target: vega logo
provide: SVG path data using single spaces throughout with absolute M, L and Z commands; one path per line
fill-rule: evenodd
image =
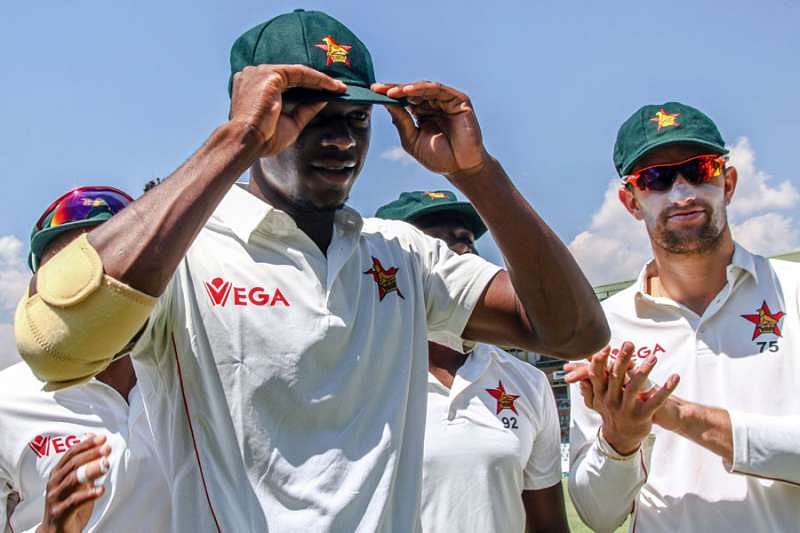
M 27 444 L 39 458 L 48 456 L 52 453 L 59 454 L 63 453 L 82 440 L 77 435 L 53 436 L 37 435 Z
M 641 346 L 635 349 L 632 357 L 642 359 L 648 358 L 651 354 L 656 355 L 659 353 L 667 353 L 666 349 L 659 343 L 655 343 L 655 346 Z M 620 348 L 615 348 L 611 350 L 611 357 L 614 358 L 619 354 Z
M 214 307 L 219 306 L 224 307 L 230 299 L 233 305 L 238 306 L 268 306 L 273 307 L 280 304 L 286 307 L 291 305 L 278 287 L 271 294 L 263 287 L 256 286 L 251 288 L 233 285 L 231 281 L 226 281 L 218 276 L 209 282 L 204 282 L 205 289 Z

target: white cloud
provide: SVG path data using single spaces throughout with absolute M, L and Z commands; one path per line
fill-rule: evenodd
M 0 236 L 0 369 L 20 361 L 15 345 L 12 320 L 12 314 L 30 278 L 30 273 L 25 262 L 25 249 L 23 243 L 13 235 Z
M 753 252 L 765 255 L 771 255 L 800 248 L 800 225 L 791 215 L 774 212 L 795 209 L 800 203 L 800 194 L 788 179 L 778 182 L 770 175 L 755 166 L 755 153 L 748 139 L 742 136 L 730 149 L 730 163 L 736 167 L 739 175 L 737 190 L 728 211 L 729 218 L 734 236 L 740 243 Z M 589 228 L 579 233 L 568 246 L 593 285 L 633 279 L 645 262 L 652 254 L 644 224 L 633 219 L 618 200 L 619 180 L 612 179 L 600 206 L 593 216 Z
M 604 196 L 603 203 L 593 217 L 589 228 L 577 235 L 569 245 L 571 251 L 593 285 L 619 281 L 634 278 L 644 263 L 651 255 L 650 247 L 644 224 L 634 219 L 625 209 L 618 198 L 619 180 L 615 178 L 611 180 Z
M 24 289 L 30 278 L 30 273 L 25 263 L 23 243 L 13 235 L 0 236 L 0 311 L 10 312 L 14 310 Z
M 775 255 L 800 248 L 800 230 L 795 220 L 790 217 L 776 213 L 768 213 L 745 220 L 740 224 L 732 224 L 731 228 L 735 239 L 750 251 L 764 255 Z
M 729 216 L 733 221 L 744 216 L 776 209 L 780 210 L 792 208 L 797 205 L 800 200 L 800 194 L 790 181 L 784 180 L 772 187 L 773 177 L 755 167 L 755 153 L 747 137 L 742 137 L 730 149 L 730 164 L 736 167 L 739 177 L 737 188 L 734 198 L 729 208 Z
M 414 163 L 415 161 L 401 146 L 397 146 L 386 150 L 380 154 L 381 158 L 400 163 L 403 165 L 408 165 Z
M 20 361 L 21 360 L 17 352 L 14 337 L 13 324 L 3 323 L 0 326 L 0 370 Z

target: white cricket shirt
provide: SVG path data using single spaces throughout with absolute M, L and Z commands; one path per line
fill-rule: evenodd
M 426 397 L 427 330 L 461 333 L 483 290 L 499 269 L 474 255 L 454 255 L 443 242 L 430 238 L 404 222 L 362 218 L 349 207 L 337 211 L 332 240 L 326 257 L 285 212 L 278 211 L 237 185 L 232 187 L 192 245 L 151 318 L 149 328 L 134 354 L 147 409 L 172 484 L 173 512 L 190 531 L 381 531 L 410 532 L 418 528 Z
M 660 385 L 674 372 L 682 378 L 674 394 L 695 403 L 729 409 L 733 426 L 734 462 L 730 473 L 719 456 L 684 438 L 655 426 L 653 433 L 638 453 L 622 461 L 596 440 L 601 417 L 586 408 L 576 385 L 571 388 L 572 403 L 570 492 L 577 510 L 588 524 L 599 531 L 613 530 L 632 511 L 631 528 L 641 532 L 744 531 L 795 532 L 800 530 L 800 484 L 794 484 L 800 471 L 800 445 L 797 416 L 800 410 L 800 264 L 762 258 L 737 245 L 731 263 L 727 268 L 727 283 L 701 316 L 668 298 L 648 296 L 644 289 L 650 266 L 644 268 L 636 284 L 602 303 L 611 328 L 612 355 L 625 340 L 635 343 L 637 363 L 654 354 L 659 358 L 650 378 Z M 763 432 L 764 424 L 772 424 L 773 432 Z
M 545 489 L 561 482 L 560 432 L 555 401 L 547 379 L 543 372 L 494 346 L 477 344 L 455 375 L 451 390 L 446 388 L 433 374 L 428 373 L 428 401 L 423 470 L 422 511 L 422 529 L 426 532 L 477 532 L 524 532 L 526 516 L 521 497 L 522 491 Z
M 46 486 L 50 473 L 67 450 L 82 440 L 87 433 L 104 434 L 111 449 L 109 473 L 104 477 L 105 493 L 96 501 L 93 513 L 84 532 L 170 532 L 169 495 L 166 480 L 154 452 L 154 445 L 138 388 L 134 387 L 129 394 L 130 406 L 115 389 L 95 379 L 85 383 L 54 392 L 46 392 L 25 363 L 18 363 L 0 372 L 0 527 L 8 533 L 36 530 L 44 515 Z

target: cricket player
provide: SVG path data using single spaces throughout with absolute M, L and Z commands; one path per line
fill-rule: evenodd
M 169 495 L 166 480 L 156 458 L 154 444 L 130 358 L 124 349 L 107 368 L 85 383 L 59 390 L 42 390 L 44 384 L 36 378 L 25 363 L 19 363 L 0 372 L 0 529 L 5 532 L 36 531 L 40 533 L 52 532 L 135 531 L 157 532 L 170 530 Z M 91 186 L 75 188 L 55 200 L 41 216 L 32 231 L 29 263 L 34 272 L 77 236 L 103 223 L 133 201 L 126 193 L 110 187 Z
M 117 345 L 148 321 L 147 330 L 134 350 L 136 370 L 172 492 L 173 513 L 189 531 L 414 531 L 418 529 L 426 398 L 428 331 L 575 357 L 593 353 L 607 343 L 607 326 L 596 298 L 568 250 L 525 201 L 484 146 L 474 111 L 466 95 L 438 83 L 375 84 L 370 52 L 344 24 L 321 12 L 299 10 L 277 17 L 244 33 L 233 45 L 230 116 L 178 170 L 113 219 L 66 247 L 50 264 L 71 265 L 68 283 L 53 284 L 53 270 L 36 274 L 37 294 L 21 302 L 16 321 L 20 350 L 41 378 L 59 384 L 102 370 Z M 444 175 L 472 201 L 494 235 L 509 267 L 506 272 L 474 255 L 460 256 L 405 223 L 365 218 L 344 203 L 366 159 L 373 103 L 386 105 L 396 124 L 403 147 L 426 168 Z M 86 321 L 103 326 L 108 336 L 95 342 L 90 353 L 76 351 Z M 250 183 L 235 186 L 238 177 L 250 168 Z M 47 346 L 66 356 L 53 358 Z
M 429 339 L 428 398 L 423 469 L 421 521 L 423 532 L 557 532 L 569 531 L 561 486 L 560 430 L 555 402 L 547 377 L 538 369 L 495 346 L 479 343 L 457 351 L 433 334 Z M 452 191 L 403 192 L 398 199 L 378 209 L 376 217 L 406 221 L 430 236 L 442 239 L 456 254 L 477 253 L 474 242 L 488 230 L 471 204 L 458 201 Z
M 645 266 L 634 285 L 602 302 L 612 331 L 611 346 L 593 357 L 588 367 L 569 366 L 572 398 L 570 494 L 582 519 L 596 531 L 612 531 L 630 515 L 630 531 L 665 532 L 799 531 L 800 523 L 800 416 L 800 265 L 754 255 L 733 240 L 725 212 L 737 186 L 737 170 L 726 162 L 726 146 L 715 124 L 699 110 L 678 102 L 643 106 L 620 127 L 614 151 L 614 163 L 623 181 L 618 197 L 633 217 L 644 222 L 655 258 Z M 650 386 L 648 377 L 661 386 Z

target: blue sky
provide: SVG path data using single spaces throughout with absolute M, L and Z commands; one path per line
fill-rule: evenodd
M 646 251 L 646 240 L 628 244 L 618 228 L 629 227 L 608 199 L 609 183 L 614 174 L 610 155 L 617 126 L 640 105 L 678 99 L 707 111 L 732 146 L 746 137 L 738 155 L 750 165 L 748 204 L 734 219 L 751 248 L 772 239 L 761 251 L 769 253 L 800 246 L 794 212 L 800 184 L 794 161 L 800 115 L 797 111 L 800 45 L 795 33 L 800 7 L 790 0 L 758 2 L 576 2 L 572 1 L 436 2 L 272 2 L 195 0 L 166 2 L 49 1 L 8 3 L 0 20 L 0 118 L 0 163 L 7 202 L 0 219 L 0 293 L 24 277 L 16 262 L 26 246 L 29 229 L 36 216 L 55 197 L 76 184 L 112 184 L 137 194 L 148 179 L 169 175 L 227 116 L 228 55 L 231 43 L 243 31 L 275 15 L 298 7 L 324 9 L 347 24 L 371 49 L 378 79 L 389 81 L 431 79 L 446 82 L 472 95 L 489 150 L 501 161 L 522 192 L 574 251 L 595 282 L 609 276 L 627 276 Z M 393 155 L 399 141 L 386 113 L 376 109 L 370 157 L 352 195 L 350 203 L 366 215 L 404 190 L 447 188 L 446 180 Z M 500 259 L 487 237 L 480 248 L 490 259 Z M 616 247 L 617 255 L 602 254 L 606 246 Z M 592 260 L 600 254 L 614 265 Z

